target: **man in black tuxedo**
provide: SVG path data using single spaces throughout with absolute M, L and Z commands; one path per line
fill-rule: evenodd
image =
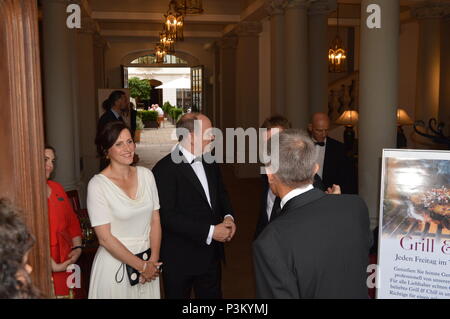
M 267 169 L 268 180 L 273 193 L 280 197 L 282 210 L 279 217 L 268 225 L 253 244 L 253 250 L 256 280 L 257 298 L 368 298 L 368 289 L 366 285 L 368 257 L 371 242 L 368 211 L 367 207 L 362 199 L 355 195 L 330 195 L 312 186 L 313 178 L 318 169 L 315 146 L 307 134 L 298 130 L 285 130 L 279 134 L 279 152 L 274 151 L 269 153 L 271 161 Z
M 280 198 L 274 195 L 270 189 L 267 179 L 267 174 L 261 174 L 263 188 L 260 207 L 261 207 L 254 237 L 256 239 L 265 227 L 272 221 L 279 216 L 281 210 L 280 205 Z M 266 142 L 272 134 L 291 128 L 290 122 L 284 116 L 275 115 L 265 120 L 260 128 L 262 128 L 267 130 L 263 137 Z M 319 175 L 315 174 L 314 179 L 313 186 L 326 192 L 338 194 L 340 193 L 340 185 L 333 185 L 328 189 L 326 188 Z
M 163 280 L 165 297 L 171 299 L 190 298 L 192 287 L 197 298 L 222 298 L 221 283 L 221 262 L 224 258 L 224 244 L 232 239 L 236 231 L 231 204 L 224 186 L 218 165 L 205 160 L 205 153 L 209 152 L 213 136 L 208 134 L 211 124 L 210 120 L 204 115 L 197 113 L 190 113 L 183 116 L 177 123 L 177 134 L 180 142 L 171 153 L 158 162 L 153 170 L 159 194 L 162 229 L 161 258 L 163 265 Z
M 320 112 L 312 114 L 311 122 L 308 126 L 308 130 L 318 152 L 318 158 L 319 170 L 317 174 L 321 177 L 323 183 L 326 188 L 332 187 L 333 184 L 340 185 L 341 189 L 343 193 L 356 193 L 356 184 L 351 179 L 352 174 L 351 173 L 350 163 L 345 154 L 344 144 L 328 136 L 328 132 L 330 124 L 330 120 L 327 114 Z

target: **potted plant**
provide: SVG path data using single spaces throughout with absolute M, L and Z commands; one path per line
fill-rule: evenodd
M 136 128 L 135 135 L 134 139 L 135 143 L 139 143 L 141 140 L 141 136 L 143 128 L 144 130 L 144 125 L 141 117 L 140 116 L 136 116 Z
M 142 110 L 144 111 L 138 111 L 138 114 L 141 118 L 145 128 L 158 128 L 157 117 L 158 119 L 158 112 L 154 111 L 148 111 Z

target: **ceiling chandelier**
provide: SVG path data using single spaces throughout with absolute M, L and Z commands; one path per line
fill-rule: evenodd
M 163 46 L 164 50 L 167 54 L 171 54 L 175 52 L 174 46 L 175 40 L 175 38 L 171 35 L 165 31 L 164 31 L 160 33 L 160 44 Z
M 166 56 L 166 52 L 163 45 L 161 43 L 157 43 L 156 46 L 155 53 L 156 59 L 156 63 L 164 63 L 164 57 Z
M 189 14 L 202 14 L 204 10 L 203 9 L 202 0 L 176 0 L 176 7 L 177 11 L 182 13 L 186 15 Z
M 184 20 L 183 14 L 177 10 L 177 4 L 175 0 L 171 0 L 169 4 L 169 8 L 166 14 L 164 15 L 165 19 L 163 30 L 167 32 L 172 38 L 182 41 L 184 38 L 183 34 Z
M 329 72 L 336 73 L 345 72 L 346 51 L 343 45 L 342 41 L 339 36 L 339 4 L 337 10 L 337 31 L 335 39 L 334 39 L 330 48 L 328 52 L 329 66 Z

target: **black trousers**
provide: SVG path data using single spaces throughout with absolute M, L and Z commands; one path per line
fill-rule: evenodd
M 165 298 L 168 299 L 190 299 L 192 290 L 193 288 L 196 299 L 222 299 L 221 278 L 221 264 L 219 259 L 210 265 L 205 273 L 198 275 L 191 275 L 183 273 L 181 269 L 170 268 L 168 267 L 164 268 L 162 273 Z

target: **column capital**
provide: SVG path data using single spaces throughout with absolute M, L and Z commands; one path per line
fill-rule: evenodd
M 309 7 L 311 3 L 315 3 L 310 1 L 312 0 L 286 0 L 284 5 L 286 9 L 300 7 L 305 8 Z
M 237 36 L 227 36 L 222 38 L 218 41 L 218 44 L 221 49 L 235 49 L 237 48 L 238 40 Z
M 430 19 L 443 18 L 450 14 L 450 5 L 447 3 L 429 2 L 425 2 L 424 4 L 416 6 L 411 9 L 411 14 L 417 19 Z
M 286 5 L 286 2 L 289 0 L 267 0 L 265 6 L 265 8 L 269 16 L 273 16 L 280 15 L 284 14 L 284 10 Z
M 78 29 L 78 33 L 87 34 L 93 34 L 98 32 L 99 31 L 97 25 L 97 23 L 92 19 L 90 17 L 82 16 L 81 21 L 81 27 L 82 28 Z
M 257 21 L 243 21 L 245 22 L 240 22 L 236 27 L 234 31 L 239 37 L 259 36 L 257 35 L 262 32 L 262 26 L 261 22 Z
M 103 48 L 107 45 L 107 41 L 99 34 L 98 33 L 94 33 L 94 46 L 99 48 Z
M 337 7 L 336 2 L 331 2 L 328 0 L 316 0 L 318 1 L 311 2 L 310 7 L 309 5 L 308 15 L 327 15 L 333 11 L 335 11 Z

